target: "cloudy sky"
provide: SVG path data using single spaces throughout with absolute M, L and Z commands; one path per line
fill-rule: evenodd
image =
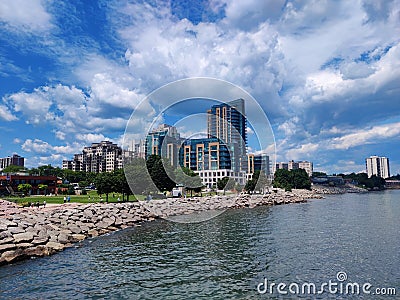
M 172 81 L 189 77 L 205 76 L 226 80 L 246 90 L 260 103 L 272 126 L 276 140 L 278 160 L 310 160 L 314 162 L 314 169 L 331 173 L 363 171 L 365 157 L 375 154 L 390 157 L 392 173 L 400 173 L 400 1 L 378 0 L 350 1 L 266 1 L 254 0 L 144 1 L 71 1 L 1 0 L 0 8 L 0 156 L 4 157 L 16 153 L 25 157 L 27 167 L 50 163 L 60 166 L 62 161 L 81 151 L 83 146 L 102 140 L 121 141 L 127 121 L 136 105 L 153 90 Z

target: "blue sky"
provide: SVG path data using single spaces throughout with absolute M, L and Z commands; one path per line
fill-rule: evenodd
M 153 90 L 172 81 L 189 77 L 204 76 L 226 80 L 245 89 L 260 103 L 271 123 L 275 135 L 278 161 L 293 160 L 310 160 L 314 162 L 314 169 L 331 173 L 363 171 L 365 157 L 375 154 L 390 157 L 392 173 L 400 173 L 400 1 L 311 1 L 205 0 L 197 1 L 77 1 L 1 0 L 0 8 L 0 156 L 4 157 L 16 153 L 26 157 L 26 165 L 30 167 L 49 163 L 60 166 L 62 161 L 81 151 L 83 146 L 106 139 L 121 143 L 127 121 L 136 105 Z

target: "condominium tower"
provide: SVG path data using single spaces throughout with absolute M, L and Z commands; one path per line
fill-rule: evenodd
M 375 175 L 384 179 L 390 177 L 389 160 L 389 159 L 385 157 L 371 156 L 368 158 L 366 158 L 366 170 L 369 178 L 370 177 L 374 175 Z

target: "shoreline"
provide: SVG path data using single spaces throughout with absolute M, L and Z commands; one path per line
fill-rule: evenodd
M 301 190 L 290 192 L 279 191 L 275 193 L 250 195 L 246 194 L 181 199 L 177 198 L 172 198 L 161 200 L 141 201 L 120 203 L 86 204 L 73 203 L 47 206 L 46 208 L 22 208 L 11 202 L 0 200 L 0 266 L 33 257 L 48 256 L 89 238 L 130 227 L 137 226 L 141 223 L 175 216 L 181 216 L 204 211 L 249 208 L 265 205 L 269 206 L 305 202 L 309 199 L 322 199 L 321 195 L 313 191 Z

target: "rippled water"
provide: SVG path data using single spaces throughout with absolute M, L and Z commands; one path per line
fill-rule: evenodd
M 79 247 L 69 249 L 50 257 L 40 258 L 0 267 L 0 298 L 11 299 L 128 299 L 267 299 L 281 296 L 276 291 L 273 295 L 257 293 L 257 285 L 267 278 L 269 282 L 299 283 L 312 282 L 318 284 L 332 280 L 337 282 L 336 275 L 339 271 L 346 272 L 349 281 L 362 283 L 369 282 L 375 287 L 397 287 L 397 296 L 387 296 L 380 299 L 400 299 L 400 190 L 364 194 L 351 194 L 330 196 L 324 200 L 313 200 L 307 203 L 248 209 L 230 210 L 207 222 L 191 224 L 177 223 L 160 220 L 83 242 Z M 351 298 L 347 295 L 332 295 L 325 293 L 318 298 Z M 283 298 L 317 298 L 315 295 L 287 295 Z M 379 299 L 377 295 L 371 296 L 364 295 L 363 299 Z

